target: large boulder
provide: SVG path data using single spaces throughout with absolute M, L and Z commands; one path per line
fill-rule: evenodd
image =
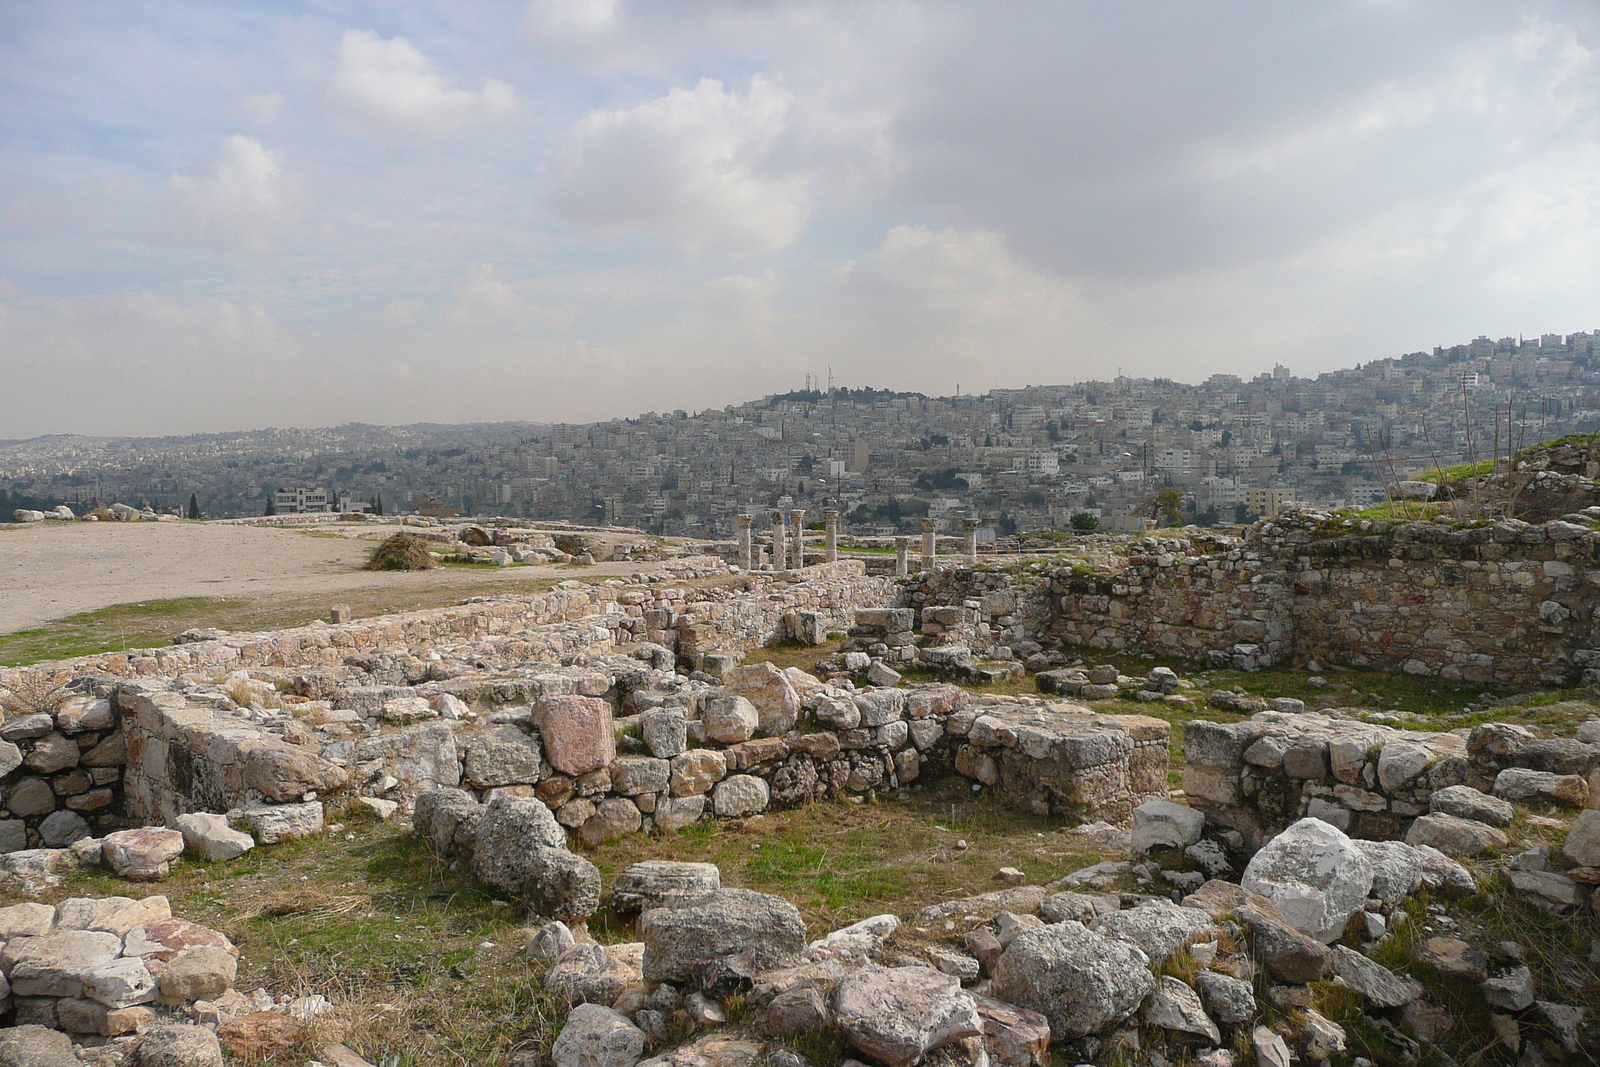
M 704 962 L 735 954 L 747 957 L 748 966 L 759 972 L 793 964 L 805 949 L 806 924 L 795 906 L 782 898 L 748 890 L 723 888 L 684 907 L 659 907 L 643 912 L 637 928 L 644 945 L 643 976 L 646 983 L 688 981 Z
M 1202 970 L 1195 976 L 1195 985 L 1212 1017 L 1227 1026 L 1239 1026 L 1252 1022 L 1259 1013 L 1251 984 L 1235 977 L 1208 970 Z
M 188 813 L 177 817 L 176 828 L 182 835 L 185 849 L 207 862 L 223 861 L 235 858 L 254 848 L 254 839 L 249 835 L 231 828 L 225 815 L 203 813 Z
M 1023 932 L 1015 936 L 995 964 L 992 994 L 1001 1000 L 1039 1012 L 1047 1018 L 1055 1041 L 1067 1041 L 1106 1030 L 1132 1015 L 1155 987 L 1147 956 L 1137 948 L 1092 931 L 1073 920 Z
M 643 1056 L 647 1035 L 624 1016 L 608 1007 L 596 1004 L 581 1004 L 571 1012 L 550 1051 L 551 1060 L 555 1067 L 633 1067 Z
M 776 737 L 788 732 L 799 719 L 801 701 L 789 678 L 771 663 L 757 663 L 732 668 L 723 673 L 724 688 L 731 694 L 743 697 L 753 704 L 759 716 L 759 731 L 763 736 Z
M 701 721 L 706 737 L 721 744 L 735 744 L 751 739 L 759 728 L 760 718 L 757 709 L 751 701 L 741 695 L 725 693 L 706 701 L 701 713 Z
M 1582 812 L 1573 820 L 1562 847 L 1562 854 L 1572 863 L 1587 867 L 1600 867 L 1600 809 L 1590 809 Z
M 1435 791 L 1429 798 L 1430 813 L 1443 814 L 1484 823 L 1502 828 L 1510 825 L 1514 816 L 1514 810 L 1508 802 L 1467 785 L 1452 785 Z
M 131 881 L 154 881 L 164 879 L 170 871 L 170 863 L 180 855 L 184 848 L 184 836 L 180 831 L 156 827 L 144 827 L 110 833 L 103 840 L 102 860 L 116 875 Z
M 890 1067 L 908 1067 L 932 1050 L 981 1033 L 981 1024 L 974 999 L 962 991 L 959 980 L 924 967 L 885 968 L 870 964 L 851 973 L 840 982 L 834 1000 L 834 1017 L 842 1032 L 860 1051 Z
M 1411 895 L 1422 884 L 1422 859 L 1415 848 L 1402 842 L 1356 840 L 1351 843 L 1364 855 L 1373 869 L 1374 877 L 1370 895 L 1389 903 L 1397 902 Z
M 1160 978 L 1158 987 L 1147 1003 L 1144 1012 L 1145 1021 L 1149 1024 L 1176 1033 L 1202 1038 L 1214 1045 L 1220 1043 L 1221 1036 L 1217 1026 L 1206 1013 L 1195 990 L 1177 978 L 1165 975 Z
M 1131 851 L 1136 854 L 1142 854 L 1156 847 L 1182 849 L 1199 841 L 1204 829 L 1205 817 L 1199 810 L 1162 800 L 1151 800 L 1134 808 L 1131 838 Z
M 1089 925 L 1090 930 L 1136 945 L 1158 967 L 1191 944 L 1216 938 L 1217 932 L 1215 924 L 1205 912 L 1191 908 L 1182 908 L 1163 901 L 1123 911 L 1108 912 L 1094 919 Z
M 83 1067 L 75 1053 L 71 1040 L 66 1034 L 38 1025 L 29 1024 L 0 1029 L 0 1067 Z
M 473 872 L 480 880 L 530 903 L 538 913 L 565 920 L 586 918 L 600 905 L 601 875 L 592 863 L 566 849 L 565 833 L 547 807 L 535 799 L 501 796 L 487 804 L 476 827 L 472 863 Z
M 413 829 L 437 855 L 446 857 L 472 854 L 477 825 L 484 810 L 472 794 L 457 788 L 439 788 L 422 793 L 416 800 L 413 813 Z
M 1474 856 L 1484 852 L 1507 847 L 1510 839 L 1502 831 L 1484 823 L 1444 814 L 1430 814 L 1415 819 L 1406 835 L 1406 843 L 1415 847 L 1430 846 L 1450 856 Z
M 595 697 L 566 695 L 546 698 L 534 705 L 533 714 L 543 740 L 545 756 L 558 773 L 577 776 L 605 767 L 616 758 L 615 727 L 611 707 L 605 700 Z
M 655 907 L 677 907 L 686 905 L 721 888 L 720 871 L 716 864 L 661 860 L 647 860 L 630 865 L 619 874 L 612 888 L 611 909 L 621 914 L 636 914 Z
M 1337 940 L 1351 916 L 1363 908 L 1375 875 L 1367 859 L 1340 830 L 1325 822 L 1309 817 L 1296 822 L 1266 844 L 1253 856 L 1240 882 L 1242 888 L 1268 898 L 1285 920 L 1302 932 L 1326 944 Z

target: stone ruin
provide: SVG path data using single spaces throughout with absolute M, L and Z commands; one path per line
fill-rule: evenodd
M 1060 634 L 1058 577 L 1028 586 L 975 570 L 926 574 L 904 586 L 847 560 L 755 575 L 692 559 L 681 566 L 728 583 L 572 582 L 541 596 L 483 598 L 452 608 L 264 634 L 192 634 L 173 648 L 91 657 L 47 668 L 68 682 L 71 698 L 0 727 L 0 881 L 36 895 L 82 867 L 101 865 L 130 880 L 158 880 L 185 854 L 211 859 L 323 831 L 330 817 L 359 804 L 381 819 L 406 818 L 431 847 L 552 921 L 530 936 L 529 955 L 574 1007 L 552 1056 L 559 1067 L 631 1067 L 685 1026 L 700 1036 L 649 1061 L 653 1066 L 751 1063 L 770 1052 L 746 1030 L 720 1028 L 736 996 L 776 1034 L 840 1031 L 858 1053 L 886 1065 L 1040 1064 L 1053 1043 L 1086 1060 L 1129 1055 L 1153 1026 L 1163 1047 L 1223 1067 L 1247 1044 L 1259 1063 L 1289 1064 L 1289 1043 L 1315 1061 L 1347 1052 L 1345 1030 L 1313 1009 L 1306 983 L 1337 974 L 1399 1038 L 1415 1042 L 1447 1025 L 1417 987 L 1336 940 L 1359 918 L 1370 949 L 1407 918 L 1402 903 L 1423 884 L 1440 894 L 1475 891 L 1478 876 L 1457 862 L 1508 847 L 1511 803 L 1533 801 L 1580 809 L 1600 795 L 1600 735 L 1555 742 L 1500 723 L 1440 734 L 1391 729 L 1344 714 L 1212 693 L 1211 702 L 1256 713 L 1247 722 L 1187 724 L 1183 806 L 1168 799 L 1169 724 L 1156 716 L 1096 714 L 1093 702 L 1113 695 L 1192 707 L 1198 695 L 1169 669 L 1134 678 L 1107 667 L 1070 667 Z M 930 908 L 909 923 L 882 915 L 810 942 L 792 904 L 722 885 L 710 865 L 638 865 L 609 888 L 574 846 L 905 786 L 954 774 L 1024 810 L 1084 825 L 1130 853 L 1041 887 L 1023 885 Z M 14 952 L 0 950 L 18 1033 L 64 1033 L 113 1062 L 166 1025 L 226 1025 L 251 1003 L 163 993 L 159 966 L 128 946 L 130 931 L 99 930 L 97 967 L 150 973 L 149 1001 L 120 1006 L 89 993 L 67 948 L 84 939 L 59 907 L 15 940 L 59 938 L 62 983 L 19 987 Z M 1554 1063 L 1577 1054 L 1592 1021 L 1550 989 L 1535 1005 L 1523 967 L 1475 962 L 1464 943 L 1438 945 L 1439 968 L 1465 967 L 1507 1018 L 1528 1028 Z M 1564 848 L 1519 856 L 1509 881 L 1544 906 L 1574 916 L 1592 913 L 1600 870 L 1600 823 L 1587 810 L 1574 819 Z M 741 659 L 747 650 L 782 639 L 814 643 L 847 635 L 818 676 Z M 992 695 L 940 681 L 903 684 L 907 667 L 979 683 L 1036 671 L 1040 696 Z M 582 925 L 601 906 L 639 914 L 637 943 L 596 946 Z M 1286 1038 L 1262 1023 L 1256 977 L 1306 1022 Z M 1198 970 L 1192 982 L 1153 971 L 1186 954 Z M 1150 857 L 1174 854 L 1212 876 L 1170 868 Z

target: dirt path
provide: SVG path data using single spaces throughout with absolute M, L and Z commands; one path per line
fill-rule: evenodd
M 327 593 L 330 605 L 340 592 L 379 589 L 428 590 L 482 585 L 486 581 L 579 577 L 580 573 L 551 567 L 447 568 L 419 573 L 368 572 L 360 569 L 374 542 L 353 537 L 318 535 L 298 530 L 195 523 L 150 523 L 82 523 L 0 524 L 0 634 L 37 627 L 50 621 L 119 604 L 190 597 L 294 597 Z M 581 575 L 625 574 L 654 568 L 651 564 L 615 563 L 583 569 Z

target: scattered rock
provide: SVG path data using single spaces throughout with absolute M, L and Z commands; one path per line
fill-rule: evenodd
M 179 816 L 176 821 L 176 828 L 182 835 L 184 847 L 199 858 L 209 862 L 224 861 L 238 857 L 254 847 L 255 841 L 250 835 L 231 829 L 225 815 L 202 813 L 190 813 Z
M 1473 820 L 1497 827 L 1509 827 L 1515 813 L 1510 804 L 1503 800 L 1466 785 L 1453 785 L 1434 791 L 1429 800 L 1431 813 L 1448 815 L 1463 819 Z
M 678 907 L 721 888 L 720 871 L 715 864 L 659 860 L 648 860 L 630 865 L 619 874 L 612 888 L 611 909 L 621 914 L 636 914 L 650 908 L 663 906 Z
M 1019 933 L 996 962 L 993 986 L 996 998 L 1039 1012 L 1048 1019 L 1054 1040 L 1070 1040 L 1104 1030 L 1129 1017 L 1155 988 L 1147 957 L 1137 948 L 1092 931 L 1072 921 Z
M 1474 856 L 1487 851 L 1504 848 L 1509 844 L 1509 838 L 1500 830 L 1481 822 L 1436 813 L 1417 818 L 1407 833 L 1406 842 L 1415 847 L 1430 846 L 1450 856 Z
M 1304 818 L 1265 844 L 1250 861 L 1239 884 L 1245 889 L 1267 897 L 1291 926 L 1326 944 L 1338 939 L 1350 917 L 1363 907 L 1373 883 L 1374 873 L 1363 853 L 1338 829 L 1318 819 Z
M 110 833 L 103 840 L 103 858 L 106 865 L 119 876 L 131 881 L 154 881 L 163 879 L 170 873 L 170 862 L 182 853 L 185 839 L 180 831 L 156 827 L 144 827 Z
M 958 980 L 922 967 L 887 968 L 869 965 L 851 973 L 841 981 L 834 998 L 834 1016 L 839 1027 L 857 1048 L 891 1067 L 908 1067 L 931 1050 L 982 1033 L 974 999 L 962 991 Z
M 1221 1036 L 1217 1026 L 1207 1015 L 1195 990 L 1180 980 L 1170 976 L 1161 976 L 1156 990 L 1150 997 L 1144 1009 L 1145 1022 L 1170 1031 L 1201 1037 L 1214 1044 L 1220 1042 Z
M 644 1032 L 622 1015 L 608 1007 L 596 1004 L 582 1004 L 572 1010 L 550 1051 L 551 1060 L 555 1067 L 633 1067 L 643 1056 L 646 1038 Z
M 1334 973 L 1376 1007 L 1385 1008 L 1401 1007 L 1420 996 L 1420 989 L 1381 965 L 1343 945 L 1333 946 L 1331 962 Z
M 723 888 L 697 901 L 692 908 L 651 908 L 641 915 L 637 928 L 644 944 L 643 975 L 645 982 L 684 982 L 693 977 L 701 963 L 726 955 L 743 954 L 755 970 L 768 970 L 797 962 L 805 946 L 805 925 L 797 907 L 780 898 L 747 890 Z
M 146 1032 L 139 1043 L 139 1067 L 223 1067 L 223 1054 L 216 1034 L 205 1027 L 190 1025 L 165 1025 Z

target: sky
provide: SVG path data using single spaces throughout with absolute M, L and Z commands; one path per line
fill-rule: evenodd
M 1474 337 L 1600 329 L 1600 6 L 1587 2 L 1033 2 L 552 0 L 346 3 L 0 0 L 0 439 L 62 433 L 158 435 L 353 422 L 581 421 L 743 402 L 817 381 L 943 394 L 1131 375 L 1198 381 L 1217 372 L 1254 375 L 1280 362 L 1302 376 Z

